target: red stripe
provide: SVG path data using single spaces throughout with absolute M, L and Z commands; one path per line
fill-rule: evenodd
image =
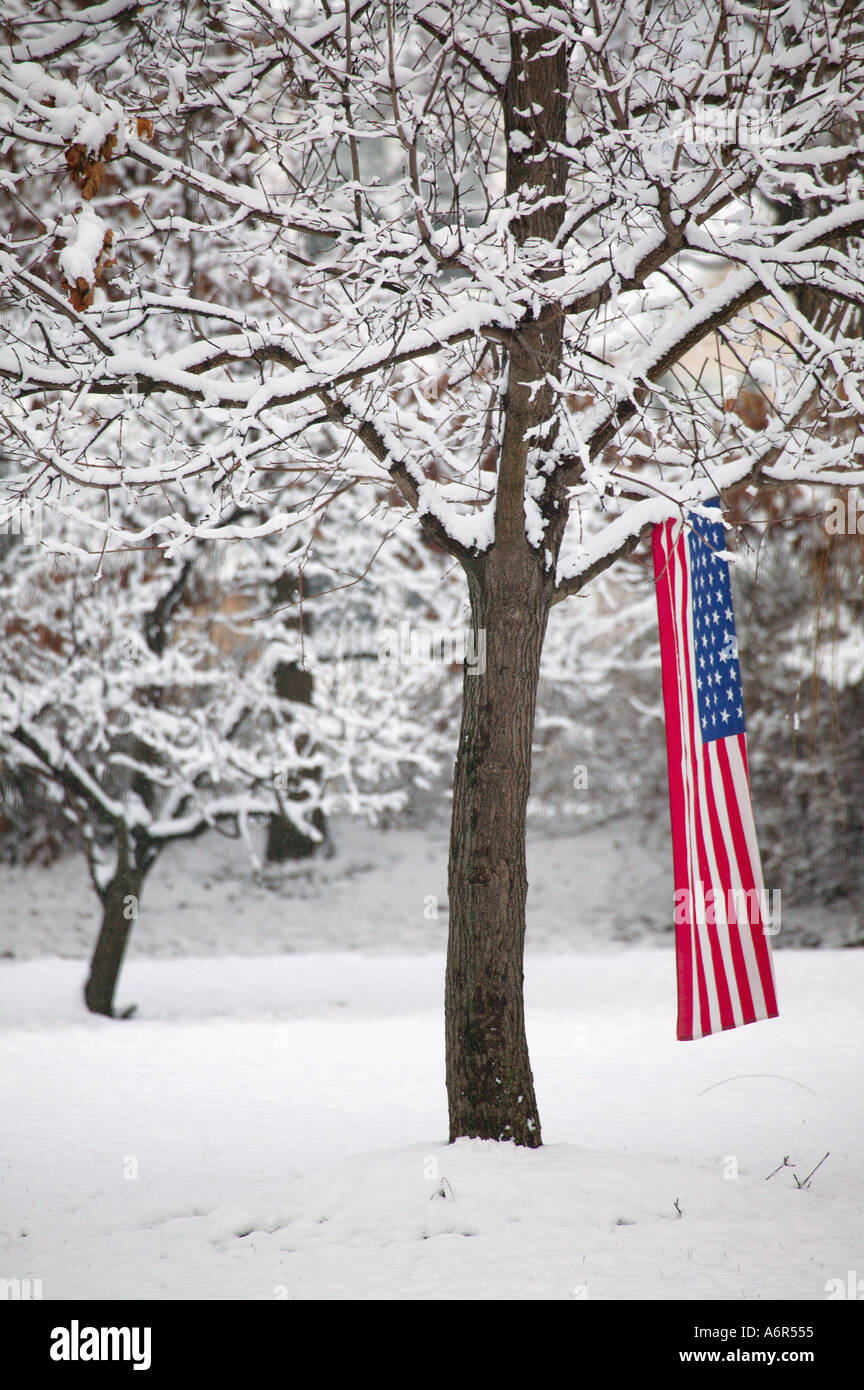
M 662 676 L 667 743 L 667 759 L 673 856 L 673 874 L 676 893 L 683 888 L 692 895 L 689 874 L 686 831 L 684 821 L 685 796 L 681 769 L 683 750 L 674 627 L 672 584 L 673 557 L 668 562 L 662 541 L 670 542 L 673 522 L 669 521 L 654 529 L 652 541 L 660 639 Z M 681 1040 L 692 1040 L 694 1002 L 692 989 L 693 969 L 689 926 L 686 921 L 675 924 L 678 1001 L 677 1037 Z

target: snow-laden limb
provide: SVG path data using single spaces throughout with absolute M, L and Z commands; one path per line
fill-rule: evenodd
M 556 585 L 556 602 L 579 591 L 618 560 L 630 554 L 655 526 L 673 517 L 688 525 L 688 515 L 713 498 L 722 498 L 754 480 L 764 487 L 781 485 L 855 487 L 864 482 L 864 468 L 856 462 L 861 452 L 859 440 L 832 443 L 804 423 L 819 403 L 819 355 L 816 369 L 796 383 L 787 404 L 787 422 L 771 419 L 757 442 L 735 452 L 735 458 L 690 472 L 685 452 L 672 451 L 664 461 L 676 469 L 658 485 L 639 473 L 624 474 L 614 467 L 605 477 L 602 468 L 588 472 L 592 489 L 607 488 L 610 496 L 631 499 L 623 511 L 612 516 L 600 529 L 594 524 L 590 538 L 573 545 L 565 541 L 560 554 Z M 833 466 L 842 459 L 849 465 L 841 470 Z M 635 451 L 641 461 L 642 450 Z
M 201 536 L 190 526 L 174 556 L 146 545 L 122 547 L 123 528 L 73 507 L 39 514 L 39 532 L 6 539 L 0 557 L 4 641 L 0 691 L 0 733 L 6 758 L 25 757 L 67 793 L 75 815 L 156 845 L 205 830 L 218 821 L 273 815 L 279 808 L 314 840 L 321 839 L 313 818 L 319 810 L 329 815 L 347 797 L 354 813 L 371 815 L 388 802 L 412 765 L 426 773 L 436 765 L 436 737 L 409 714 L 417 690 L 417 672 L 377 661 L 388 604 L 402 604 L 406 577 L 395 549 L 395 528 L 369 490 L 362 497 L 343 489 L 323 530 L 314 505 L 292 534 L 246 506 L 203 533 L 220 541 L 216 571 Z M 443 601 L 441 566 L 419 547 L 401 541 L 399 554 L 412 556 L 414 592 L 426 610 Z M 348 614 L 368 630 L 363 696 L 350 699 L 356 643 L 333 625 Z M 90 559 L 81 540 L 92 523 L 105 539 Z M 366 516 L 366 529 L 333 526 L 338 513 Z M 295 695 L 280 693 L 281 671 L 298 673 Z M 286 601 L 286 575 L 294 572 L 300 607 Z M 162 537 L 171 532 L 170 516 L 151 523 Z M 372 559 L 378 560 L 379 582 L 365 579 Z M 380 585 L 389 565 L 392 588 Z
M 625 422 L 636 410 L 637 392 L 657 380 L 700 343 L 761 297 L 771 295 L 806 330 L 808 326 L 791 306 L 785 290 L 800 287 L 802 266 L 794 260 L 796 252 L 829 245 L 835 239 L 849 235 L 860 236 L 864 228 L 864 201 L 858 201 L 810 223 L 807 229 L 791 234 L 769 252 L 739 251 L 734 258 L 749 261 L 751 268 L 729 272 L 719 287 L 702 295 L 700 302 L 671 320 L 633 364 L 619 371 L 610 399 L 598 404 L 580 420 L 584 456 L 593 456 L 611 440 L 615 425 Z M 823 333 L 816 341 L 823 349 L 827 341 Z
M 159 414 L 167 397 L 230 425 L 225 439 L 163 466 L 147 464 L 130 481 L 139 488 L 233 465 L 250 478 L 248 435 L 294 419 L 315 452 L 316 400 L 344 430 L 355 473 L 367 449 L 439 541 L 458 555 L 488 551 L 495 505 L 455 503 L 442 481 L 477 490 L 485 456 L 497 449 L 494 399 L 503 400 L 503 364 L 512 346 L 565 317 L 566 367 L 554 376 L 556 399 L 592 396 L 588 411 L 561 421 L 573 441 L 542 461 L 525 499 L 526 538 L 558 565 L 549 527 L 560 506 L 561 478 L 571 484 L 645 409 L 658 382 L 718 331 L 746 334 L 746 314 L 756 299 L 770 300 L 799 337 L 808 331 L 793 298 L 806 280 L 853 302 L 860 280 L 860 31 L 841 4 L 812 26 L 803 12 L 794 44 L 771 17 L 734 16 L 725 41 L 738 66 L 732 89 L 690 61 L 700 19 L 683 20 L 672 0 L 653 15 L 598 4 L 591 23 L 567 3 L 524 12 L 516 31 L 542 21 L 570 51 L 571 126 L 550 149 L 565 162 L 574 197 L 551 244 L 517 234 L 521 224 L 554 208 L 556 199 L 518 169 L 540 158 L 540 114 L 513 112 L 507 149 L 500 143 L 512 21 L 504 5 L 413 5 L 395 32 L 362 3 L 329 20 L 305 4 L 287 4 L 258 31 L 262 16 L 252 3 L 236 6 L 236 51 L 227 53 L 193 14 L 182 25 L 169 6 L 153 0 L 133 19 L 124 4 L 99 4 L 83 18 L 11 13 L 17 44 L 0 65 L 0 81 L 16 152 L 11 175 L 54 179 L 45 235 L 58 239 L 57 269 L 94 287 L 94 307 L 76 313 L 30 255 L 7 248 L 5 268 L 29 326 L 0 348 L 0 369 L 15 399 L 68 397 L 84 412 L 125 412 L 130 398 Z M 73 482 L 126 486 L 126 474 L 69 434 L 65 420 L 39 459 Z M 404 394 L 448 377 L 440 409 L 406 410 Z M 789 224 L 772 213 L 787 186 L 816 213 Z M 208 261 L 206 298 L 183 276 L 189 246 Z M 112 232 L 116 282 L 103 292 L 98 231 Z M 127 56 L 102 66 L 99 47 L 126 38 Z M 183 133 L 183 120 L 204 123 L 194 159 Z M 486 389 L 476 364 L 497 359 Z M 856 381 L 847 366 L 843 386 L 854 401 Z M 240 330 L 213 336 L 212 320 Z M 719 41 L 706 15 L 708 48 Z M 184 50 L 182 69 L 167 54 Z M 238 255 L 249 275 L 234 276 Z
M 37 766 L 53 778 L 74 798 L 83 801 L 96 817 L 110 824 L 132 830 L 147 826 L 149 821 L 136 809 L 129 814 L 122 802 L 106 795 L 97 781 L 79 761 L 49 731 L 47 735 L 38 729 L 19 724 L 11 729 L 9 736 L 36 758 Z
M 273 814 L 274 804 L 271 797 L 254 797 L 244 793 L 219 797 L 185 811 L 154 819 L 140 799 L 132 797 L 126 802 L 107 797 L 97 781 L 68 749 L 63 748 L 51 734 L 47 736 L 39 730 L 18 725 L 11 732 L 11 737 L 34 755 L 41 770 L 64 788 L 72 800 L 85 803 L 96 821 L 107 823 L 133 837 L 144 837 L 158 847 L 174 839 L 192 838 L 222 821 L 239 822 L 240 818 L 266 818 Z M 182 799 L 185 804 L 189 799 L 188 792 Z
M 334 353 L 322 362 L 290 343 L 286 346 L 284 334 L 274 338 L 259 332 L 192 347 L 155 359 L 131 350 L 115 351 L 95 370 L 86 374 L 86 390 L 91 393 L 115 395 L 130 391 L 177 393 L 189 399 L 222 409 L 240 407 L 252 417 L 266 410 L 292 405 L 325 391 L 333 391 L 364 378 L 486 334 L 492 329 L 513 327 L 515 320 L 493 305 L 469 304 L 464 309 L 406 333 L 396 351 L 390 341 L 350 353 Z M 261 364 L 273 361 L 295 367 L 290 373 L 273 375 L 264 386 L 253 380 L 233 382 L 227 377 L 204 377 L 205 372 L 224 365 Z M 67 391 L 82 385 L 80 371 L 58 366 L 28 377 L 27 394 L 35 388 Z M 94 260 L 91 218 L 83 246 L 77 232 L 64 265 L 83 271 Z M 0 374 L 15 381 L 19 365 L 13 350 L 0 355 Z
M 156 0 L 103 0 L 84 11 L 74 7 L 60 7 L 55 23 L 44 37 L 40 37 L 37 23 L 33 37 L 25 37 L 12 47 L 10 55 L 14 63 L 31 62 L 43 63 L 69 51 L 83 40 L 99 33 L 107 24 L 115 24 L 135 12 L 145 14 L 148 8 L 155 8 Z
M 735 16 L 725 40 L 739 67 L 732 88 L 690 62 L 700 20 L 682 20 L 673 0 L 653 15 L 597 4 L 591 26 L 567 3 L 524 13 L 515 30 L 543 22 L 570 49 L 571 124 L 548 151 L 566 163 L 570 199 L 552 243 L 519 235 L 520 224 L 553 213 L 557 198 L 520 169 L 540 159 L 542 114 L 505 110 L 511 22 L 506 6 L 413 5 L 401 30 L 360 4 L 326 21 L 306 4 L 286 5 L 260 33 L 256 7 L 239 3 L 236 53 L 226 53 L 193 16 L 184 28 L 165 4 L 149 3 L 135 24 L 122 4 L 99 5 L 81 19 L 11 16 L 21 41 L 0 65 L 0 82 L 17 143 L 12 175 L 72 173 L 54 186 L 50 233 L 58 238 L 57 269 L 94 286 L 94 307 L 77 312 L 25 251 L 6 246 L 2 269 L 29 325 L 0 348 L 0 373 L 20 404 L 66 398 L 101 419 L 89 439 L 60 412 L 32 434 L 40 476 L 120 490 L 222 475 L 254 488 L 256 464 L 285 437 L 300 466 L 316 467 L 323 419 L 340 430 L 343 477 L 381 469 L 439 543 L 460 558 L 487 553 L 495 538 L 494 472 L 510 352 L 564 319 L 564 358 L 549 383 L 560 408 L 555 449 L 536 450 L 524 484 L 525 539 L 546 557 L 550 576 L 570 581 L 559 522 L 570 484 L 602 478 L 604 451 L 623 447 L 645 421 L 659 384 L 721 335 L 746 363 L 756 301 L 768 303 L 792 355 L 797 341 L 815 343 L 848 402 L 861 400 L 845 343 L 813 324 L 797 299 L 805 282 L 852 304 L 861 287 L 861 31 L 841 4 L 813 26 L 802 11 L 795 41 L 769 17 Z M 116 457 L 129 402 L 159 418 L 170 399 L 220 426 L 174 456 L 126 464 Z M 665 491 L 661 464 L 688 454 L 675 440 L 694 410 L 664 394 L 667 438 L 642 457 L 632 488 Z M 201 514 L 151 522 L 142 537 L 169 544 L 229 534 Z M 98 264 L 102 228 L 114 234 L 120 280 L 104 294 Z M 208 260 L 208 295 L 197 293 L 182 271 L 191 245 Z M 205 115 L 210 134 L 191 159 L 181 122 Z M 101 66 L 98 47 L 117 35 L 130 39 L 126 61 Z M 705 397 L 717 452 L 725 432 L 737 457 L 742 442 Z M 187 53 L 182 73 L 155 45 L 160 32 Z M 777 218 L 786 190 L 809 215 Z M 248 269 L 244 284 L 232 277 L 232 250 Z M 280 62 L 296 87 L 284 92 L 274 78 Z M 16 455 L 25 454 L 25 434 L 12 415 Z M 262 537 L 280 528 L 276 517 L 255 522 Z M 470 77 L 457 93 L 447 65 Z M 72 42 L 79 70 L 62 57 Z M 710 51 L 719 39 L 705 16 Z M 338 171 L 350 151 L 351 180 Z M 513 128 L 502 149 L 501 118 Z
M 632 552 L 641 538 L 657 525 L 670 518 L 676 518 L 686 525 L 686 514 L 695 511 L 717 495 L 718 490 L 730 489 L 749 479 L 754 471 L 752 461 L 744 460 L 718 468 L 711 478 L 688 480 L 676 486 L 670 484 L 665 495 L 658 495 L 631 502 L 621 514 L 608 521 L 596 534 L 582 544 L 565 547 L 560 555 L 557 582 L 557 596 L 559 600 L 579 591 L 617 559 Z

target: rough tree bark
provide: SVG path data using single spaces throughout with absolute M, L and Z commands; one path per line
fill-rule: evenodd
M 155 850 L 148 844 L 133 845 L 123 834 L 119 841 L 117 867 L 113 878 L 99 893 L 103 908 L 102 923 L 91 960 L 89 976 L 84 988 L 84 1000 L 89 1011 L 115 1018 L 114 997 L 128 942 L 137 913 L 144 880 L 156 857 Z
M 523 954 L 527 888 L 525 822 L 539 665 L 549 604 L 538 566 L 527 555 L 497 547 L 470 582 L 473 625 L 487 634 L 486 672 L 465 671 L 462 720 L 454 783 L 449 880 L 450 929 L 446 989 L 447 1076 L 451 1140 L 466 1135 L 539 1146 L 540 1127 L 525 1032 L 523 998 Z
M 486 631 L 486 672 L 465 671 L 462 721 L 455 773 L 449 872 L 450 921 L 445 1003 L 450 1139 L 468 1136 L 540 1146 L 541 1131 L 524 1025 L 523 964 L 527 886 L 525 834 L 539 665 L 553 593 L 556 559 L 565 520 L 564 497 L 547 483 L 538 503 L 546 526 L 541 543 L 532 545 L 526 532 L 525 494 L 532 453 L 537 461 L 554 445 L 556 401 L 548 382 L 561 376 L 562 321 L 547 317 L 522 329 L 510 348 L 499 460 L 494 543 L 484 556 L 464 561 L 469 583 L 473 626 Z M 538 281 L 555 272 L 554 244 L 565 211 L 566 169 L 558 148 L 566 139 L 567 55 L 558 35 L 545 27 L 511 34 L 511 71 L 502 95 L 507 146 L 507 191 L 539 204 L 511 224 L 514 237 L 522 248 L 530 241 L 547 260 L 535 269 Z

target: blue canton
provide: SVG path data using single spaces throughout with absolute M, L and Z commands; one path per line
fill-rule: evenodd
M 721 525 L 691 514 L 687 540 L 689 551 L 697 703 L 703 743 L 745 732 L 743 696 L 733 615 L 729 564 L 717 554 L 726 548 L 724 529 Z M 719 507 L 719 500 L 706 505 Z

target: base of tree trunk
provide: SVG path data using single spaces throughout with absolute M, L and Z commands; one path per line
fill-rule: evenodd
M 109 1010 L 101 1006 L 102 1002 L 98 996 L 88 991 L 88 986 L 85 985 L 83 992 L 85 1003 L 89 1012 L 120 1021 L 129 1020 L 137 1013 L 138 1005 L 134 1003 L 127 1006 L 118 1012 L 113 1007 Z

